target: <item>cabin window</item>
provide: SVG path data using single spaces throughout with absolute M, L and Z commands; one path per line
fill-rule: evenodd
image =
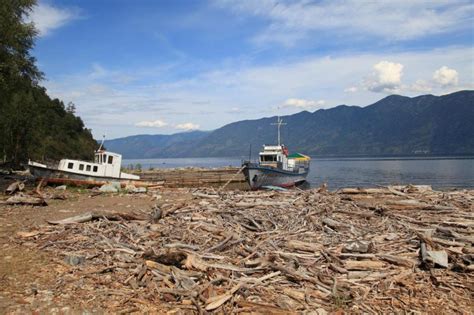
M 84 170 L 84 164 L 80 164 L 79 166 L 79 170 L 82 171 Z
M 98 166 L 93 166 L 93 172 L 97 172 L 98 170 Z
M 108 156 L 108 164 L 112 164 L 113 162 L 113 156 Z
M 103 154 L 105 155 L 102 155 L 102 163 L 106 163 L 106 159 L 107 155 Z
M 86 167 L 86 171 L 90 172 L 91 170 L 91 165 L 87 165 Z
M 261 157 L 261 161 L 264 162 L 276 162 L 277 160 L 277 156 L 275 155 L 262 155 Z
M 70 162 L 68 164 L 68 169 L 73 169 L 74 163 Z

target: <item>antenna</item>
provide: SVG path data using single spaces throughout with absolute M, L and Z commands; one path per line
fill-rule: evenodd
M 102 141 L 97 151 L 100 151 L 102 148 L 105 141 L 106 136 L 104 133 L 102 140 Z
M 277 123 L 273 123 L 270 125 L 277 125 L 278 133 L 278 146 L 282 145 L 281 144 L 281 142 L 280 129 L 281 125 L 285 125 L 287 124 L 282 122 L 284 121 L 279 117 L 281 116 L 277 116 Z

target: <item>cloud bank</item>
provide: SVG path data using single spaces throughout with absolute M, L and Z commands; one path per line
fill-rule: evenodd
M 286 100 L 282 106 L 283 107 L 287 107 L 291 108 L 292 107 L 302 109 L 310 109 L 320 107 L 324 105 L 326 101 L 322 100 L 317 100 L 319 101 L 294 98 L 290 98 Z
M 253 39 L 257 42 L 275 42 L 288 46 L 294 46 L 297 42 L 307 39 L 312 33 L 321 32 L 329 32 L 350 35 L 354 38 L 372 36 L 388 41 L 402 41 L 411 40 L 429 35 L 469 29 L 472 24 L 474 13 L 474 2 L 467 0 L 437 1 L 414 0 L 408 1 L 369 1 L 347 0 L 325 0 L 312 2 L 304 0 L 288 1 L 276 0 L 243 1 L 239 0 L 224 0 L 215 2 L 217 6 L 231 11 L 238 15 L 263 18 L 270 23 Z
M 142 121 L 135 124 L 135 126 L 140 127 L 159 128 L 160 128 L 164 127 L 168 125 L 167 123 L 161 120 L 155 120 L 153 121 Z
M 196 130 L 200 128 L 200 125 L 188 122 L 189 123 L 186 123 L 175 125 L 175 129 L 183 130 L 188 131 L 192 130 Z

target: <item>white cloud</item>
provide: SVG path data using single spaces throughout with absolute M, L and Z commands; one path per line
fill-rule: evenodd
M 442 66 L 442 67 L 434 72 L 433 77 L 434 81 L 443 86 L 453 86 L 458 84 L 458 73 L 456 70 L 448 68 L 447 66 Z
M 33 10 L 27 20 L 29 22 L 33 22 L 41 37 L 45 36 L 51 33 L 51 31 L 60 27 L 79 17 L 78 10 L 74 9 L 66 8 L 59 8 L 43 2 L 41 2 L 33 8 Z
M 162 128 L 168 125 L 167 123 L 161 120 L 156 120 L 154 121 L 142 121 L 135 124 L 135 126 L 140 127 L 145 127 L 158 128 Z
M 370 36 L 378 37 L 384 40 L 410 40 L 428 35 L 470 28 L 474 14 L 474 4 L 469 0 L 435 1 L 416 0 L 406 1 L 370 1 L 348 0 L 324 0 L 311 2 L 306 0 L 286 1 L 276 0 L 243 1 L 237 0 L 216 1 L 218 6 L 229 9 L 239 15 L 259 16 L 265 19 L 270 24 L 256 37 L 256 41 L 277 41 L 287 46 L 305 38 L 312 32 L 322 31 L 348 35 L 353 39 Z
M 302 109 L 309 109 L 324 106 L 326 102 L 323 100 L 310 100 L 294 98 L 290 98 L 286 100 L 282 106 L 283 107 L 287 107 L 291 108 L 292 107 Z
M 372 75 L 373 76 L 366 81 L 366 86 L 368 90 L 375 92 L 385 92 L 392 93 L 398 91 L 401 81 L 404 66 L 399 63 L 395 63 L 387 61 L 381 61 L 373 66 L 374 72 Z
M 358 88 L 354 86 L 350 86 L 352 87 L 349 87 L 345 89 L 344 88 L 344 92 L 349 93 L 354 93 L 358 91 Z
M 184 130 L 188 131 L 191 130 L 196 130 L 200 128 L 200 125 L 189 122 L 187 123 L 179 124 L 175 125 L 175 129 Z

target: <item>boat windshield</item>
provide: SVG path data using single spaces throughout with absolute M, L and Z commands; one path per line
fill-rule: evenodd
M 260 161 L 263 162 L 276 162 L 277 160 L 277 155 L 261 155 L 260 157 Z

